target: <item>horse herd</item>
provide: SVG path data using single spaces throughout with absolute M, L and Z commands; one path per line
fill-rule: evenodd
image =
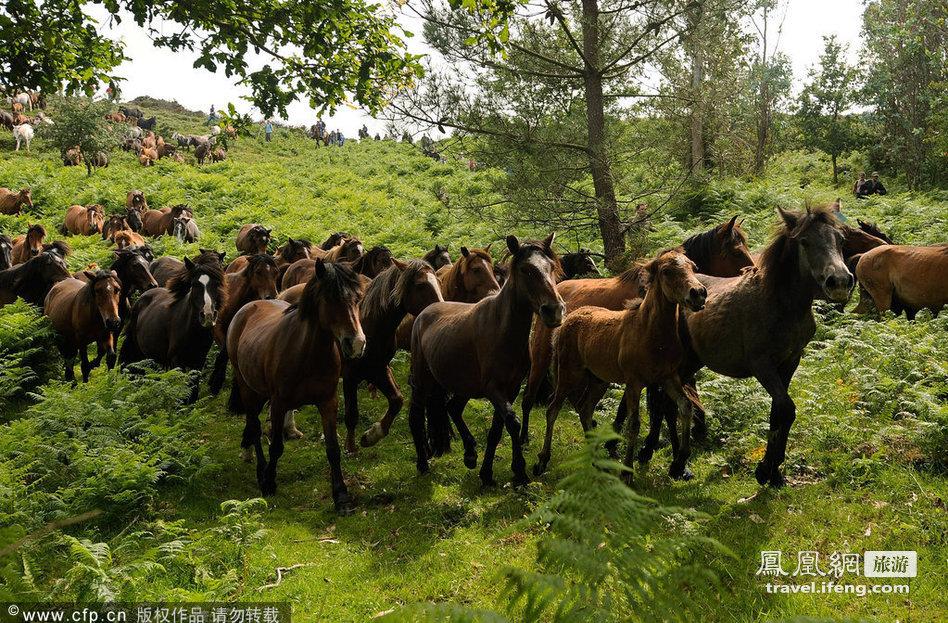
M 0 306 L 20 297 L 43 308 L 58 336 L 69 380 L 77 353 L 84 381 L 100 359 L 130 367 L 143 360 L 191 371 L 203 370 L 213 343 L 220 349 L 209 376 L 210 391 L 217 395 L 232 367 L 229 409 L 246 417 L 241 444 L 246 461 L 254 461 L 262 494 L 274 494 L 285 440 L 302 436 L 292 415 L 302 405 L 315 405 L 320 413 L 335 506 L 342 513 L 354 507 L 343 477 L 337 432 L 338 384 L 341 378 L 347 452 L 356 452 L 359 385 L 367 382 L 388 400 L 386 412 L 359 437 L 362 447 L 374 446 L 388 434 L 405 401 L 389 365 L 399 348 L 411 351 L 409 422 L 419 472 L 428 471 L 430 458 L 446 454 L 455 433 L 462 443 L 464 464 L 473 469 L 478 463 L 477 444 L 462 415 L 470 399 L 487 399 L 494 409 L 479 473 L 483 485 L 492 485 L 495 450 L 505 429 L 512 440 L 513 483 L 528 482 L 524 453 L 531 410 L 550 387 L 544 439 L 533 472 L 541 475 L 551 459 L 553 430 L 558 413 L 568 400 L 577 411 L 584 430 L 595 425 L 591 415 L 611 383 L 626 389 L 613 425 L 626 433 L 625 465 L 650 461 L 665 422 L 673 455 L 669 475 L 688 480 L 691 440 L 707 433 L 694 375 L 704 366 L 729 378 L 755 378 L 772 398 L 766 451 L 755 472 L 759 483 L 780 486 L 789 433 L 797 411 L 787 388 L 816 327 L 812 307 L 815 298 L 845 304 L 858 279 L 864 305 L 913 313 L 948 303 L 948 245 L 924 247 L 895 245 L 870 223 L 852 227 L 837 220 L 838 206 L 797 212 L 779 209 L 779 230 L 759 256 L 752 255 L 737 216 L 610 277 L 601 277 L 588 249 L 561 257 L 554 251 L 554 234 L 538 242 L 507 236 L 498 262 L 489 248 L 460 248 L 456 259 L 440 244 L 419 259 L 399 260 L 384 245 L 366 249 L 358 237 L 337 232 L 318 245 L 293 237 L 276 246 L 272 230 L 254 222 L 240 227 L 235 240 L 238 256 L 227 264 L 223 251 L 203 250 L 193 258 L 154 257 L 142 239 L 115 250 L 111 268 L 68 273 L 66 243 L 45 243 L 39 229 L 13 240 L 0 235 Z M 142 192 L 129 192 L 126 215 L 98 220 L 71 208 L 65 227 L 69 232 L 118 237 L 134 218 L 148 234 L 174 234 L 174 222 L 194 221 L 187 205 L 150 210 Z M 650 427 L 642 448 L 638 448 L 640 397 L 646 391 Z M 269 454 L 264 454 L 260 412 L 268 403 L 271 426 Z M 525 380 L 521 422 L 512 408 Z M 0 188 L 0 207 L 17 201 L 15 194 Z M 190 400 L 198 398 L 200 377 L 193 373 Z M 92 342 L 99 348 L 93 362 L 86 351 Z

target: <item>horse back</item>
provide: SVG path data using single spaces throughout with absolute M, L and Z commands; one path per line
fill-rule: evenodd
M 856 267 L 857 279 L 871 290 L 879 288 L 890 290 L 903 302 L 910 307 L 918 309 L 927 307 L 937 309 L 948 304 L 948 245 L 922 246 L 896 245 L 879 246 L 862 255 Z

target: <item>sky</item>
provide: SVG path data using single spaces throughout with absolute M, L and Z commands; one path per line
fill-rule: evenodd
M 153 46 L 146 32 L 128 18 L 120 24 L 109 23 L 101 7 L 95 7 L 91 12 L 109 36 L 124 42 L 129 59 L 118 68 L 117 74 L 125 79 L 122 88 L 125 100 L 144 95 L 176 100 L 188 109 L 207 111 L 213 103 L 219 109 L 231 101 L 241 112 L 254 112 L 249 104 L 240 98 L 250 91 L 224 75 L 193 68 L 196 53 L 174 52 Z M 858 46 L 863 0 L 789 0 L 778 45 L 792 60 L 795 81 L 798 85 L 806 76 L 808 68 L 818 60 L 824 34 L 836 34 L 842 42 L 849 44 L 850 59 L 855 61 Z M 330 129 L 339 128 L 348 136 L 355 136 L 357 129 L 365 122 L 372 133 L 384 132 L 384 122 L 376 120 L 360 109 L 342 104 L 332 118 L 324 117 Z M 296 102 L 289 107 L 287 123 L 310 126 L 315 121 L 315 112 L 304 102 Z M 417 35 L 409 41 L 409 50 L 418 54 L 431 52 L 422 40 L 419 21 L 405 13 L 398 21 Z M 258 67 L 267 62 L 263 56 L 249 60 L 251 67 Z

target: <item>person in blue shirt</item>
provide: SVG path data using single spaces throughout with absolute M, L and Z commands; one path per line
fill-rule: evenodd
M 273 129 L 272 122 L 268 119 L 265 124 L 264 131 L 265 129 L 265 138 L 266 142 L 271 142 L 272 131 Z
M 338 146 L 342 147 L 344 145 L 345 139 L 345 138 L 341 130 L 337 132 Z

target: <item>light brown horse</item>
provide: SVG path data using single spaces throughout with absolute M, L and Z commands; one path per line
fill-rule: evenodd
M 568 399 L 577 410 L 584 430 L 591 429 L 593 411 L 611 382 L 624 385 L 628 413 L 626 466 L 632 467 L 640 427 L 639 406 L 642 391 L 649 385 L 661 384 L 678 405 L 681 428 L 680 450 L 669 470 L 672 477 L 682 477 L 690 451 L 691 403 L 686 397 L 678 371 L 684 351 L 678 331 L 679 306 L 686 306 L 693 311 L 701 311 L 708 292 L 695 276 L 696 265 L 678 249 L 661 252 L 654 260 L 641 265 L 641 272 L 646 276 L 648 289 L 644 299 L 633 299 L 623 312 L 588 306 L 581 307 L 568 314 L 554 339 L 555 393 L 547 412 L 544 445 L 534 469 L 536 476 L 544 472 L 550 459 L 554 424 L 563 403 Z
M 106 219 L 101 229 L 102 239 L 114 242 L 114 237 L 116 232 L 128 229 L 130 229 L 129 225 L 124 216 L 117 214 L 113 214 Z
M 735 215 L 729 221 L 688 238 L 682 243 L 681 248 L 685 255 L 697 265 L 697 272 L 720 277 L 731 277 L 739 275 L 745 268 L 753 264 L 747 244 L 747 237 Z M 582 306 L 594 306 L 616 311 L 623 309 L 628 300 L 645 296 L 647 277 L 641 270 L 641 264 L 637 264 L 615 277 L 563 281 L 556 286 L 566 305 L 567 313 Z M 552 358 L 552 346 L 554 331 L 535 321 L 530 346 L 531 368 L 522 400 L 522 441 L 525 445 L 529 438 L 529 423 L 530 413 L 538 399 L 543 385 L 547 380 Z M 703 438 L 705 429 L 703 419 L 695 419 L 696 437 Z M 623 402 L 619 411 L 625 411 Z
M 259 253 L 266 253 L 271 240 L 271 235 L 272 229 L 265 228 L 264 226 L 256 223 L 250 223 L 241 227 L 236 237 L 236 247 L 239 253 L 246 255 L 251 255 Z
M 251 447 L 255 450 L 257 481 L 262 493 L 269 496 L 276 492 L 277 463 L 284 450 L 283 430 L 285 413 L 304 405 L 315 404 L 320 412 L 331 477 L 332 494 L 337 512 L 351 512 L 353 506 L 341 470 L 341 455 L 336 430 L 338 400 L 337 387 L 342 369 L 342 360 L 361 357 L 366 343 L 359 316 L 360 286 L 358 276 L 347 266 L 317 261 L 314 278 L 309 282 L 299 305 L 293 306 L 281 301 L 254 301 L 242 307 L 234 317 L 227 334 L 227 346 L 234 373 L 229 405 L 232 411 L 245 414 L 246 422 L 241 445 L 248 454 Z M 263 452 L 259 412 L 269 400 L 272 431 L 268 462 Z
M 370 279 L 392 264 L 392 254 L 385 246 L 376 246 L 367 253 L 359 238 L 347 237 L 341 239 L 340 243 L 325 251 L 319 248 L 308 248 L 307 253 L 308 257 L 297 260 L 287 267 L 283 274 L 281 281 L 281 290 L 285 291 L 295 286 L 307 283 L 312 277 L 316 260 L 308 258 L 322 258 L 327 262 L 343 262 L 349 264 L 357 274 L 368 276 Z
M 160 236 L 172 233 L 174 219 L 184 216 L 188 216 L 193 218 L 193 210 L 187 205 L 183 204 L 179 204 L 174 206 L 162 208 L 158 210 L 146 210 L 142 216 L 143 229 L 142 233 L 149 236 Z
M 472 469 L 476 464 L 477 455 L 474 439 L 462 418 L 465 405 L 471 398 L 487 398 L 494 408 L 493 421 L 489 431 L 480 476 L 485 487 L 493 484 L 493 461 L 496 448 L 505 426 L 511 437 L 513 450 L 512 466 L 515 485 L 528 482 L 520 439 L 520 426 L 512 407 L 529 367 L 529 335 L 535 313 L 550 327 L 561 324 L 565 306 L 555 287 L 560 270 L 558 260 L 552 248 L 554 238 L 552 234 L 542 242 L 521 242 L 514 236 L 507 236 L 507 246 L 511 253 L 510 274 L 502 290 L 475 303 L 443 302 L 431 304 L 416 317 L 412 334 L 410 427 L 416 451 L 417 468 L 421 473 L 428 470 L 429 448 L 425 430 L 426 410 L 431 427 L 432 451 L 436 454 L 449 447 L 450 431 L 444 404 L 445 395 L 453 396 L 445 407 L 463 440 L 465 465 Z
M 699 312 L 685 311 L 679 326 L 686 352 L 679 373 L 681 379 L 694 390 L 694 374 L 705 365 L 716 373 L 735 378 L 754 377 L 772 398 L 766 453 L 754 472 L 758 483 L 780 486 L 785 482 L 780 467 L 785 458 L 790 428 L 796 417 L 796 408 L 788 389 L 806 346 L 817 330 L 812 305 L 815 298 L 823 298 L 835 303 L 846 302 L 855 281 L 845 265 L 842 253 L 843 233 L 834 213 L 826 209 L 808 210 L 805 214 L 778 209 L 782 225 L 753 270 L 745 271 L 741 276 L 727 279 L 701 276 L 701 281 L 709 289 L 705 308 Z M 672 432 L 678 408 L 658 387 L 648 387 L 650 431 L 638 459 L 647 463 L 656 447 L 663 418 L 669 425 L 671 443 L 677 443 L 677 434 Z
M 226 303 L 220 310 L 217 321 L 214 326 L 214 338 L 220 349 L 210 379 L 209 386 L 213 395 L 217 395 L 222 387 L 225 379 L 227 364 L 226 338 L 227 330 L 233 317 L 242 306 L 254 300 L 270 300 L 276 298 L 277 294 L 276 280 L 278 276 L 278 268 L 274 257 L 264 254 L 244 256 L 247 260 L 243 269 L 233 273 L 225 273 L 225 284 L 228 295 Z
M 72 278 L 64 279 L 53 286 L 45 300 L 44 311 L 58 335 L 58 345 L 65 362 L 65 377 L 67 381 L 74 381 L 74 361 L 78 350 L 83 381 L 87 383 L 92 365 L 89 360 L 87 349 L 89 344 L 95 342 L 99 348 L 99 352 L 115 355 L 115 332 L 120 327 L 119 302 L 122 287 L 116 272 L 100 270 L 95 272 L 86 271 L 87 282 Z
M 16 265 L 21 264 L 36 256 L 43 251 L 43 245 L 46 234 L 45 228 L 39 224 L 28 225 L 27 234 L 14 237 L 11 257 L 12 265 Z
M 33 205 L 30 188 L 24 188 L 17 192 L 4 187 L 0 187 L 0 214 L 15 215 L 19 215 L 23 205 L 27 206 L 32 209 Z
M 98 204 L 93 204 L 88 206 L 76 205 L 72 205 L 67 211 L 64 224 L 64 228 L 65 232 L 75 235 L 93 235 L 100 232 L 104 222 L 104 207 Z
M 325 262 L 354 262 L 366 252 L 363 244 L 359 238 L 353 236 L 344 239 L 337 245 L 329 249 L 325 257 Z
M 498 291 L 500 287 L 494 272 L 494 265 L 490 252 L 490 245 L 484 248 L 476 248 L 460 247 L 461 255 L 456 263 L 445 265 L 436 272 L 445 301 L 472 303 L 480 301 L 485 297 Z M 411 338 L 414 316 L 407 315 L 396 332 L 396 343 L 400 349 L 409 350 L 411 346 Z
M 931 309 L 935 314 L 948 303 L 948 244 L 930 246 L 888 245 L 877 247 L 855 258 L 855 271 L 862 295 L 860 306 L 874 304 L 875 309 L 881 312 L 890 310 L 897 314 L 904 311 L 909 320 L 914 320 L 918 311 L 924 308 Z
M 140 235 L 128 229 L 120 231 L 114 233 L 114 242 L 117 249 L 126 249 L 130 247 L 138 247 L 145 244 L 145 239 Z

